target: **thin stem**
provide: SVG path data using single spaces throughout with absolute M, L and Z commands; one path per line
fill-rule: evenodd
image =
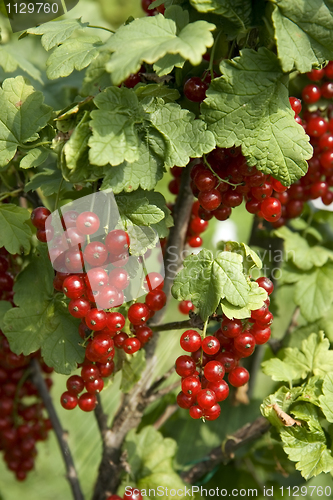
M 231 59 L 232 57 L 233 52 L 236 44 L 236 39 L 234 39 L 231 46 L 228 56 L 228 59 Z
M 6 181 L 5 177 L 1 174 L 0 173 L 0 178 L 1 180 L 8 190 L 11 190 L 12 186 Z
M 208 70 L 209 71 L 211 75 L 211 79 L 214 79 L 214 73 L 213 69 L 214 61 L 214 57 L 217 44 L 217 43 L 222 32 L 220 31 L 217 35 L 215 40 L 213 46 L 210 57 L 209 65 Z
M 163 325 L 151 326 L 150 327 L 153 331 L 154 332 L 171 331 L 172 330 L 181 329 L 193 326 L 191 322 L 191 320 L 186 320 L 182 321 L 174 322 L 167 323 Z
M 26 369 L 19 381 L 16 387 L 14 399 L 13 409 L 13 413 L 15 425 L 17 424 L 18 415 L 17 410 L 17 408 L 19 400 L 19 393 L 22 387 L 27 379 L 31 374 L 32 373 L 30 368 L 29 368 L 27 369 Z
M 53 429 L 56 435 L 66 468 L 67 474 L 67 478 L 70 484 L 74 500 L 84 500 L 73 459 L 68 444 L 66 432 L 63 429 L 55 409 L 50 395 L 42 374 L 39 362 L 36 358 L 32 358 L 30 365 L 32 370 L 33 381 L 37 388 L 42 399 L 51 421 Z
M 62 178 L 59 185 L 55 202 L 55 206 L 54 210 L 56 211 L 58 208 L 60 196 L 60 194 L 64 180 L 64 178 Z
M 31 150 L 37 148 L 41 146 L 48 145 L 52 144 L 52 141 L 42 141 L 42 142 L 28 146 L 25 144 L 19 145 L 20 149 L 25 150 Z
M 204 326 L 202 334 L 202 340 L 204 340 L 206 336 L 207 327 L 209 322 L 209 319 L 207 319 L 204 324 Z M 203 355 L 203 351 L 204 353 L 203 348 L 201 353 L 200 360 L 200 366 L 202 369 Z
M 240 185 L 243 185 L 243 183 L 237 183 L 239 184 L 232 183 L 226 180 L 227 179 L 222 179 L 212 168 L 209 163 L 205 155 L 203 155 L 203 159 L 205 164 L 214 175 L 216 177 L 217 177 L 220 182 L 225 183 L 232 186 L 234 188 L 235 188 Z
M 115 31 L 108 28 L 101 26 L 93 25 L 89 25 L 85 27 L 89 28 L 100 29 L 113 33 L 115 33 Z
M 200 478 L 204 476 L 222 462 L 225 464 L 229 462 L 234 456 L 235 451 L 245 445 L 260 438 L 262 436 L 270 429 L 270 423 L 263 417 L 259 417 L 252 422 L 247 424 L 230 436 L 228 436 L 222 445 L 212 449 L 208 456 L 204 457 L 202 461 L 194 465 L 190 470 L 186 471 L 181 474 L 182 479 L 187 483 L 193 484 L 197 482 Z
M 8 197 L 15 197 L 15 196 L 23 191 L 23 188 L 18 188 L 20 189 L 16 189 L 16 190 L 3 193 L 1 197 L 0 198 L 0 202 Z

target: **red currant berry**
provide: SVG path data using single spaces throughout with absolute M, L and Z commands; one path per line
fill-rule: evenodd
M 225 351 L 223 352 L 218 354 L 215 359 L 221 363 L 224 367 L 225 368 L 225 372 L 228 373 L 235 368 L 238 364 L 239 359 L 235 353 L 230 351 Z
M 66 277 L 63 282 L 62 289 L 66 296 L 69 298 L 73 299 L 80 298 L 83 294 L 85 290 L 85 285 L 84 280 L 80 277 L 76 275 L 72 275 Z
M 223 379 L 223 378 L 225 374 L 225 370 L 222 364 L 218 361 L 212 360 L 207 363 L 204 369 L 204 375 L 206 379 L 210 382 L 218 382 Z
M 97 399 L 95 395 L 87 392 L 82 394 L 79 398 L 78 403 L 79 406 L 82 411 L 89 412 L 94 410 L 97 404 Z
M 217 354 L 220 348 L 220 344 L 217 338 L 213 336 L 207 336 L 202 341 L 202 348 L 205 353 L 211 355 Z
M 139 325 L 144 323 L 149 319 L 150 313 L 149 309 L 147 305 L 142 303 L 135 303 L 130 306 L 130 307 L 128 311 L 128 318 L 130 322 L 134 325 Z
M 189 300 L 184 300 L 179 303 L 178 308 L 181 313 L 185 315 L 188 315 L 190 311 L 194 309 L 194 307 L 193 303 Z
M 64 409 L 70 410 L 74 409 L 77 405 L 78 404 L 78 400 L 77 395 L 72 393 L 68 391 L 65 391 L 61 396 L 60 400 L 61 404 Z
M 257 284 L 258 282 L 259 287 L 263 288 L 267 293 L 270 296 L 274 289 L 274 286 L 272 282 L 269 278 L 265 277 L 261 277 L 256 280 Z
M 72 375 L 67 379 L 66 386 L 68 391 L 73 394 L 78 394 L 83 391 L 84 387 L 84 380 L 78 375 Z
M 97 378 L 91 381 L 87 381 L 85 384 L 85 387 L 88 393 L 93 394 L 98 393 L 102 391 L 104 387 L 104 382 L 102 378 Z
M 222 221 L 226 220 L 230 217 L 231 213 L 231 207 L 227 207 L 220 205 L 217 209 L 212 212 L 212 214 L 217 220 Z
M 271 331 L 270 327 L 262 328 L 255 324 L 251 329 L 251 332 L 254 337 L 256 344 L 259 345 L 265 344 L 269 339 L 271 335 Z
M 325 75 L 325 69 L 312 69 L 310 73 L 309 71 L 307 74 L 307 77 L 312 81 L 320 81 Z
M 216 404 L 216 397 L 215 393 L 211 390 L 207 389 L 201 389 L 197 395 L 196 399 L 198 404 L 201 408 L 205 410 L 210 408 Z
M 135 333 L 136 336 L 142 345 L 146 344 L 152 337 L 153 335 L 153 331 L 148 327 L 144 325 L 139 325 L 136 330 Z
M 138 338 L 134 337 L 130 338 L 128 338 L 123 342 L 122 347 L 127 354 L 133 354 L 138 351 L 141 347 L 141 343 Z
M 302 108 L 301 102 L 298 98 L 294 97 L 289 97 L 289 100 L 291 107 L 296 114 L 298 114 L 301 112 Z
M 210 408 L 205 410 L 203 416 L 205 420 L 210 421 L 216 420 L 220 415 L 221 411 L 221 409 L 219 405 L 217 403 Z
M 103 243 L 96 241 L 97 242 L 92 242 L 87 245 L 84 250 L 83 255 L 85 260 L 89 265 L 94 266 L 100 266 L 104 264 L 107 259 L 108 253 L 106 247 Z
M 244 385 L 248 382 L 249 378 L 249 372 L 243 367 L 236 367 L 235 369 L 230 372 L 228 376 L 228 380 L 231 385 L 235 387 L 240 387 Z
M 200 419 L 203 415 L 203 411 L 198 405 L 194 405 L 189 408 L 189 415 L 194 419 Z
M 69 210 L 69 211 L 63 214 L 61 218 L 61 222 L 63 227 L 65 230 L 71 227 L 76 227 L 76 221 L 79 214 L 79 213 L 73 210 Z
M 114 370 L 114 363 L 113 361 L 109 361 L 109 362 L 103 364 L 99 362 L 96 363 L 97 368 L 98 367 L 100 374 L 101 377 L 104 378 L 111 376 Z
M 201 337 L 199 333 L 194 330 L 186 330 L 182 335 L 180 339 L 180 344 L 183 350 L 187 352 L 194 352 L 201 348 Z
M 202 246 L 203 241 L 201 237 L 199 236 L 193 236 L 188 239 L 188 245 L 192 248 L 197 248 L 201 246 Z
M 150 292 L 146 295 L 145 302 L 147 306 L 148 306 L 150 310 L 154 311 L 158 311 L 162 309 L 165 305 L 166 303 L 166 294 L 162 291 L 164 290 L 154 290 Z
M 275 198 L 269 197 L 271 198 L 267 198 L 261 203 L 260 208 L 261 211 L 265 220 L 269 221 L 273 221 L 278 220 L 281 215 L 281 204 L 279 200 Z
M 182 391 L 183 393 L 188 395 L 193 396 L 197 395 L 201 389 L 201 384 L 199 379 L 195 376 L 188 376 L 190 377 L 185 377 L 182 382 Z
M 81 370 L 81 376 L 84 382 L 86 382 L 90 380 L 93 380 L 100 377 L 100 372 L 97 366 L 91 363 L 87 364 L 84 364 Z
M 208 87 L 206 83 L 202 81 L 200 77 L 192 77 L 185 82 L 184 87 L 184 95 L 190 100 L 194 102 L 201 102 L 205 99 L 206 95 L 206 91 Z
M 69 312 L 73 317 L 78 318 L 82 318 L 86 317 L 86 316 L 90 310 L 91 306 L 89 301 L 87 299 L 83 298 L 76 298 L 78 299 L 73 299 L 69 302 L 68 307 Z
M 121 313 L 117 312 L 110 312 L 112 313 L 107 313 L 107 326 L 110 331 L 111 332 L 115 333 L 121 330 L 125 325 L 125 318 Z
M 200 192 L 198 199 L 200 203 L 200 204 L 204 209 L 208 211 L 212 211 L 217 209 L 221 203 L 222 199 L 222 195 L 217 189 L 213 189 L 207 192 Z
M 250 356 L 253 352 L 255 347 L 255 340 L 252 334 L 246 331 L 242 333 L 239 336 L 234 339 L 234 348 L 236 349 L 237 353 L 241 353 L 242 357 L 246 357 Z
M 162 275 L 156 272 L 152 272 L 148 274 L 147 274 L 144 282 L 144 286 L 145 290 L 150 291 L 151 291 L 157 288 L 158 289 L 162 290 L 164 286 L 164 281 Z
M 182 377 L 187 377 L 192 375 L 195 373 L 196 369 L 195 361 L 191 357 L 186 355 L 179 356 L 176 360 L 175 366 L 177 374 Z
M 76 220 L 76 226 L 78 230 L 81 234 L 87 235 L 91 235 L 97 232 L 100 226 L 100 222 L 99 218 L 96 214 L 92 212 L 86 211 L 87 212 L 83 212 L 79 215 L 78 216 Z
M 198 172 L 196 176 L 194 177 L 194 181 L 199 191 L 204 192 L 210 191 L 212 189 L 217 185 L 217 178 L 211 171 L 207 170 L 206 171 L 202 171 Z
M 93 308 L 88 312 L 85 318 L 87 326 L 92 330 L 97 331 L 97 330 L 101 330 L 105 327 L 107 322 L 107 318 L 106 313 L 95 308 Z
M 126 289 L 128 286 L 130 282 L 130 277 L 126 270 L 124 269 L 114 269 L 110 271 L 109 276 L 109 284 L 116 287 L 117 289 L 122 290 Z
M 229 387 L 227 383 L 223 380 L 221 380 L 217 382 L 209 382 L 206 388 L 214 392 L 216 396 L 216 401 L 220 402 L 225 400 L 228 397 L 229 393 Z
M 328 125 L 327 121 L 320 117 L 314 117 L 309 120 L 309 121 L 306 126 L 306 133 L 312 137 L 319 137 L 323 135 L 327 130 L 328 129 Z
M 106 271 L 104 269 L 100 268 L 96 268 L 88 270 L 87 274 L 85 278 L 86 285 L 92 289 L 93 290 L 99 290 L 105 286 L 108 282 L 108 275 Z
M 320 89 L 318 85 L 312 84 L 308 84 L 310 85 L 305 86 L 302 91 L 302 97 L 304 101 L 308 104 L 312 104 L 316 102 L 320 99 L 321 95 Z
M 235 319 L 231 320 L 227 318 L 224 318 L 221 325 L 221 329 L 225 337 L 229 338 L 233 338 L 238 336 L 242 331 L 242 322 L 239 320 Z
M 128 234 L 122 230 L 117 229 L 108 233 L 105 239 L 105 245 L 110 254 L 118 256 L 122 254 L 128 250 L 130 244 L 130 240 Z
M 45 224 L 46 220 L 50 215 L 51 213 L 47 208 L 43 207 L 37 207 L 32 211 L 31 216 L 31 221 L 34 226 L 38 229 L 45 230 Z
M 182 391 L 177 395 L 177 403 L 179 407 L 185 409 L 189 409 L 193 404 L 195 400 L 195 396 L 193 395 L 184 394 Z
M 96 300 L 96 304 L 97 304 L 99 308 L 104 309 L 111 309 L 109 308 L 117 307 L 121 305 L 119 302 L 119 291 L 113 286 L 105 286 L 101 289 L 97 299 Z

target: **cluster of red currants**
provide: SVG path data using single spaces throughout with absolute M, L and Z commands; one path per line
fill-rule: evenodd
M 118 495 L 114 494 L 107 497 L 106 500 L 143 500 L 143 497 L 140 490 L 139 489 L 127 486 L 124 494 L 122 498 Z
M 37 389 L 30 377 L 29 363 L 31 356 L 18 355 L 11 351 L 8 341 L 0 330 L 0 448 L 3 452 L 3 457 L 9 469 L 15 473 L 17 480 L 24 481 L 28 472 L 33 469 L 36 453 L 36 442 L 45 440 L 51 427 L 50 420 L 43 415 L 43 404 L 39 397 Z M 0 257 L 1 275 L 8 274 L 9 278 L 6 278 L 6 284 L 10 282 L 10 286 L 2 287 L 2 300 L 9 300 L 14 307 L 13 298 L 13 277 L 9 270 L 16 271 L 12 256 L 7 253 L 5 249 L 0 248 Z M 39 352 L 34 355 L 39 359 L 44 374 L 49 374 L 54 370 L 44 364 Z M 49 389 L 52 385 L 52 379 L 46 376 L 45 381 Z M 5 283 L 4 279 L 1 279 L 0 283 Z
M 180 339 L 180 344 L 184 351 L 192 355 L 181 355 L 176 361 L 176 373 L 182 377 L 181 390 L 177 397 L 177 403 L 181 408 L 188 409 L 191 417 L 195 419 L 214 420 L 220 415 L 221 409 L 218 403 L 226 399 L 229 393 L 229 385 L 224 379 L 225 374 L 228 373 L 228 383 L 234 387 L 241 387 L 249 381 L 249 372 L 239 364 L 240 359 L 248 357 L 254 352 L 255 346 L 265 344 L 269 339 L 271 334 L 270 325 L 273 319 L 273 315 L 269 310 L 269 296 L 260 309 L 252 311 L 250 318 L 246 320 L 230 319 L 223 315 L 221 326 L 213 335 L 202 337 L 196 330 L 188 330 L 183 333 Z M 268 278 L 262 277 L 257 279 L 258 285 L 267 291 L 268 295 L 272 293 L 274 286 Z
M 92 411 L 97 403 L 96 394 L 104 388 L 104 378 L 110 376 L 114 370 L 113 360 L 116 348 L 121 349 L 128 354 L 134 354 L 149 341 L 154 332 L 145 324 L 156 312 L 163 308 L 166 302 L 166 296 L 162 289 L 164 284 L 163 278 L 159 273 L 151 272 L 146 275 L 143 285 L 146 294 L 144 303 L 134 302 L 127 311 L 128 324 L 128 333 L 122 331 L 126 323 L 125 316 L 118 311 L 110 310 L 120 307 L 125 302 L 124 291 L 130 284 L 130 276 L 124 267 L 129 259 L 130 238 L 127 232 L 119 229 L 112 230 L 98 240 L 86 242 L 87 237 L 92 237 L 100 228 L 100 220 L 94 212 L 78 212 L 71 210 L 63 215 L 62 221 L 65 231 L 57 245 L 50 250 L 52 259 L 56 258 L 58 270 L 62 264 L 61 270 L 56 272 L 53 283 L 55 290 L 64 293 L 69 300 L 68 310 L 73 317 L 81 319 L 79 330 L 80 336 L 84 339 L 85 353 L 85 360 L 81 368 L 81 374 L 71 376 L 67 381 L 67 391 L 61 395 L 61 404 L 65 409 L 74 409 L 77 405 L 84 411 Z M 32 223 L 41 225 L 40 220 L 48 213 L 44 207 L 37 207 L 32 213 Z M 60 246 L 63 242 L 71 247 L 66 251 Z

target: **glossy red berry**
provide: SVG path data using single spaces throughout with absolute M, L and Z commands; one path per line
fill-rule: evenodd
M 302 97 L 304 101 L 308 104 L 312 104 L 316 102 L 320 99 L 321 95 L 321 92 L 319 86 L 314 84 L 310 84 L 306 86 L 305 86 L 302 91 Z
M 145 298 L 145 302 L 149 309 L 153 311 L 158 311 L 162 309 L 165 306 L 166 302 L 166 294 L 162 291 L 164 290 L 154 290 L 150 292 L 149 292 Z
M 95 394 L 100 392 L 103 390 L 104 386 L 104 382 L 102 378 L 97 378 L 91 381 L 87 381 L 85 384 L 86 391 L 91 394 Z
M 120 302 L 119 297 L 119 291 L 113 286 L 108 285 L 101 288 L 101 289 L 96 301 L 97 306 L 102 309 L 108 309 L 122 305 L 122 302 Z
M 116 287 L 117 289 L 122 290 L 126 289 L 128 286 L 130 282 L 130 277 L 128 273 L 125 269 L 114 269 L 110 271 L 109 276 L 109 284 Z
M 237 353 L 240 353 L 242 357 L 246 357 L 250 356 L 253 352 L 255 347 L 255 340 L 252 334 L 246 331 L 242 333 L 239 336 L 234 339 L 234 348 L 236 349 Z
M 185 315 L 188 315 L 191 310 L 194 310 L 194 306 L 192 302 L 189 300 L 184 300 L 179 303 L 178 308 L 181 313 Z
M 102 242 L 95 241 L 88 244 L 85 248 L 83 254 L 86 263 L 94 267 L 103 265 L 107 259 L 108 253 L 106 247 Z
M 190 100 L 194 102 L 201 102 L 205 99 L 206 95 L 206 91 L 208 87 L 206 83 L 202 81 L 200 77 L 192 77 L 185 82 L 184 87 L 184 95 Z
M 194 330 L 186 330 L 182 335 L 180 339 L 180 344 L 183 350 L 187 352 L 194 352 L 201 348 L 201 337 L 199 333 Z
M 223 379 L 225 372 L 224 366 L 218 361 L 214 360 L 212 360 L 207 363 L 204 368 L 204 375 L 207 380 L 211 382 L 218 382 Z
M 193 236 L 188 239 L 188 245 L 192 248 L 197 248 L 201 246 L 202 246 L 203 241 L 201 237 L 199 236 Z
M 87 286 L 91 288 L 93 290 L 99 290 L 106 286 L 108 282 L 108 275 L 106 271 L 102 268 L 89 269 L 85 277 L 85 281 Z
M 201 385 L 200 381 L 197 377 L 192 375 L 184 378 L 181 385 L 183 393 L 188 395 L 193 396 L 197 395 L 201 389 Z
M 77 406 L 78 402 L 78 400 L 77 395 L 71 392 L 67 391 L 61 395 L 60 401 L 62 406 L 62 407 L 68 410 L 72 410 L 73 409 Z
M 181 391 L 177 396 L 176 400 L 179 407 L 184 409 L 188 409 L 192 406 L 195 401 L 195 397 L 196 396 L 192 395 L 185 394 Z
M 243 367 L 236 367 L 235 369 L 230 372 L 228 376 L 228 380 L 231 385 L 235 387 L 240 387 L 244 385 L 248 382 L 249 378 L 249 372 Z
M 225 350 L 224 352 L 218 354 L 215 359 L 220 362 L 224 366 L 226 374 L 227 373 L 228 373 L 235 368 L 238 364 L 239 358 L 234 352 Z
M 204 389 L 200 390 L 196 397 L 197 402 L 199 406 L 203 409 L 208 409 L 215 405 L 217 401 L 215 393 L 211 390 L 209 389 Z
M 123 498 L 125 500 L 143 500 L 142 494 L 141 494 L 140 490 L 136 488 L 132 488 L 127 486 L 125 489 L 125 492 Z
M 97 404 L 97 399 L 95 395 L 87 392 L 82 394 L 79 398 L 78 403 L 79 406 L 82 411 L 89 412 L 94 410 Z
M 272 282 L 269 278 L 265 277 L 261 277 L 256 280 L 256 281 L 261 288 L 265 289 L 268 295 L 271 295 L 274 289 L 274 286 Z
M 308 122 L 306 126 L 306 132 L 312 137 L 319 137 L 323 135 L 327 130 L 328 129 L 328 125 L 327 121 L 320 117 L 312 117 Z
M 162 275 L 156 272 L 152 272 L 148 274 L 147 273 L 144 283 L 144 288 L 148 291 L 149 289 L 149 291 L 153 290 L 157 288 L 162 290 L 164 286 L 164 282 L 163 277 Z
M 204 192 L 210 191 L 212 189 L 217 185 L 218 179 L 211 171 L 207 170 L 205 171 L 201 171 L 197 173 L 194 178 L 194 181 L 199 191 Z
M 220 402 L 225 400 L 228 397 L 229 393 L 229 387 L 227 383 L 223 380 L 221 380 L 217 382 L 209 382 L 206 388 L 214 392 L 216 397 L 216 401 Z
M 300 100 L 298 98 L 294 97 L 289 97 L 289 101 L 292 108 L 295 113 L 298 114 L 300 113 L 302 109 L 302 105 Z
M 82 296 L 85 290 L 85 285 L 84 280 L 80 277 L 75 275 L 71 275 L 71 276 L 66 277 L 63 282 L 62 289 L 65 294 L 68 298 L 74 299 L 78 298 Z
M 100 222 L 99 218 L 96 214 L 92 212 L 86 211 L 87 212 L 83 212 L 77 217 L 76 222 L 76 226 L 78 230 L 81 234 L 87 235 L 91 235 L 97 232 L 100 226 Z
M 273 221 L 278 220 L 281 215 L 281 204 L 279 200 L 275 198 L 265 198 L 261 204 L 260 209 L 266 221 Z
M 189 408 L 189 415 L 194 419 L 199 419 L 203 416 L 203 412 L 202 407 L 201 409 L 198 405 L 194 405 Z
M 110 254 L 118 256 L 122 254 L 128 250 L 130 244 L 130 240 L 128 234 L 124 230 L 117 229 L 108 233 L 105 239 L 105 245 Z
M 94 308 L 88 312 L 85 318 L 86 318 L 86 323 L 89 328 L 96 331 L 98 330 L 102 330 L 106 325 L 107 321 L 107 316 L 105 312 Z
M 135 303 L 130 306 L 130 307 L 128 311 L 128 318 L 130 322 L 134 325 L 139 325 L 144 323 L 148 320 L 150 315 L 150 311 L 147 305 L 142 303 Z
M 31 221 L 34 226 L 38 229 L 45 230 L 45 224 L 46 220 L 50 215 L 51 213 L 47 208 L 43 207 L 37 207 L 32 211 L 31 216 Z
M 91 308 L 90 302 L 86 299 L 82 297 L 75 299 L 71 299 L 71 300 L 68 305 L 68 309 L 71 315 L 76 318 L 83 318 L 87 315 Z
M 207 192 L 200 192 L 198 198 L 200 204 L 204 209 L 208 211 L 212 211 L 217 209 L 221 203 L 222 199 L 221 193 L 215 188 Z
M 153 335 L 153 331 L 147 326 L 143 325 L 139 325 L 135 331 L 135 334 L 136 336 L 139 340 L 141 344 L 142 345 L 146 344 L 152 337 Z
M 100 375 L 102 378 L 106 378 L 112 375 L 112 374 L 114 370 L 114 363 L 113 361 L 109 361 L 105 363 L 101 363 L 97 362 L 96 365 L 97 366 L 100 373 Z
M 84 387 L 84 380 L 78 375 L 72 375 L 67 379 L 66 386 L 68 391 L 73 394 L 78 394 L 83 391 Z
M 141 347 L 141 343 L 139 339 L 136 337 L 132 337 L 124 340 L 122 347 L 127 354 L 133 354 L 138 351 Z
M 224 318 L 221 325 L 221 329 L 225 337 L 229 338 L 233 338 L 238 336 L 241 333 L 242 329 L 242 322 L 239 320 L 235 319 L 231 320 L 227 318 Z
M 181 355 L 183 356 L 179 356 L 176 360 L 175 366 L 177 374 L 182 377 L 186 377 L 190 376 L 194 374 L 196 369 L 195 361 L 191 357 L 186 355 Z
M 107 326 L 110 331 L 115 333 L 121 330 L 125 325 L 125 318 L 122 313 L 116 312 L 110 312 L 112 313 L 107 313 Z
M 312 81 L 320 81 L 325 75 L 325 70 L 324 68 L 322 69 L 312 69 L 310 73 L 309 71 L 307 74 L 307 77 Z
M 220 347 L 220 344 L 217 338 L 213 336 L 206 336 L 202 341 L 202 348 L 205 353 L 211 355 L 215 354 L 219 351 Z
M 265 344 L 269 339 L 271 335 L 271 331 L 270 327 L 262 328 L 255 324 L 251 329 L 251 332 L 254 337 L 256 344 L 259 345 Z

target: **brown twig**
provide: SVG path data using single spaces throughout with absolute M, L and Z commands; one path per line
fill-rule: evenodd
M 103 452 L 92 500 L 105 500 L 107 490 L 115 493 L 120 482 L 123 465 L 121 458 L 121 449 L 125 438 L 129 431 L 138 426 L 151 396 L 148 392 L 151 385 L 157 362 L 155 351 L 158 333 L 155 333 L 154 338 L 146 345 L 146 366 L 141 378 L 129 393 L 125 395 L 113 421 L 112 428 L 102 435 L 103 445 Z M 171 229 L 165 253 L 165 269 L 164 290 L 169 300 L 173 281 L 182 263 L 187 229 L 193 201 L 193 195 L 190 186 L 190 167 L 186 167 L 183 172 L 181 180 L 180 191 L 174 210 L 174 225 Z M 155 327 L 162 321 L 164 314 L 163 310 L 154 315 L 149 325 Z
M 64 461 L 67 473 L 66 476 L 70 484 L 74 500 L 84 500 L 83 492 L 82 493 L 77 473 L 67 440 L 67 434 L 63 429 L 55 409 L 50 395 L 42 374 L 39 362 L 35 357 L 31 361 L 31 365 L 33 381 L 37 388 L 50 418 Z
M 153 425 L 153 427 L 157 430 L 162 427 L 167 420 L 178 410 L 178 404 L 168 405 L 164 412 L 156 421 Z
M 269 430 L 270 426 L 269 422 L 263 417 L 259 417 L 251 423 L 248 423 L 226 439 L 222 445 L 214 448 L 202 462 L 196 464 L 190 469 L 181 474 L 183 480 L 190 484 L 194 483 L 221 463 L 227 463 L 234 458 L 234 454 L 236 450 L 249 443 L 260 438 L 263 435 Z

